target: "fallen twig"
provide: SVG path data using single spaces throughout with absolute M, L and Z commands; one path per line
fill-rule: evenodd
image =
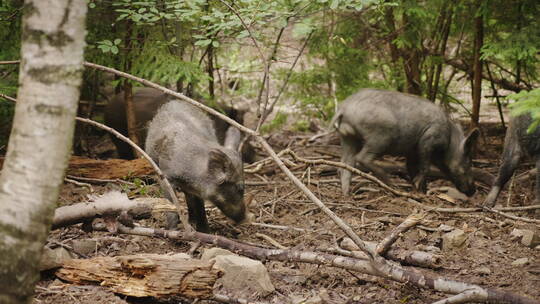
M 276 225 L 261 223 L 252 222 L 251 225 L 256 226 L 267 228 L 285 230 L 290 230 L 302 232 L 306 232 L 306 229 L 299 228 L 286 226 L 278 225 Z
M 71 179 L 67 177 L 65 177 L 64 180 L 66 182 L 73 184 L 77 186 L 84 187 L 88 188 L 90 192 L 94 192 L 94 191 L 91 185 L 87 183 L 81 182 Z
M 397 240 L 401 233 L 405 232 L 419 223 L 426 215 L 422 213 L 416 213 L 418 214 L 413 214 L 407 217 L 401 224 L 394 228 L 390 235 L 385 238 L 377 245 L 376 250 L 379 254 L 384 256 L 386 252 L 390 249 L 391 245 Z
M 243 299 L 230 297 L 226 295 L 220 294 L 214 294 L 212 298 L 211 299 L 218 302 L 230 304 L 269 304 L 265 302 L 254 301 Z
M 260 233 L 255 233 L 255 237 L 256 236 L 265 240 L 271 244 L 275 247 L 281 249 L 288 249 L 288 247 L 282 245 L 278 242 L 272 238 L 264 234 Z
M 103 179 L 91 178 L 76 176 L 70 175 L 65 176 L 70 179 L 84 181 L 90 183 L 120 183 L 128 185 L 134 185 L 134 183 L 126 181 L 119 179 Z

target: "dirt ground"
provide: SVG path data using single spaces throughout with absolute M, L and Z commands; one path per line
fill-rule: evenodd
M 532 225 L 484 213 L 454 213 L 430 212 L 420 227 L 416 227 L 407 232 L 393 245 L 398 248 L 421 250 L 428 248 L 441 256 L 440 268 L 432 269 L 414 267 L 416 271 L 512 292 L 540 300 L 540 250 L 526 247 L 509 236 L 514 228 L 526 228 Z M 304 232 L 246 225 L 234 226 L 214 207 L 206 207 L 211 228 L 215 233 L 229 238 L 270 248 L 271 244 L 257 235 L 264 234 L 284 246 L 300 250 L 321 251 L 335 246 L 345 234 L 294 186 L 273 163 L 263 167 L 258 174 L 246 174 L 246 193 L 254 197 L 250 209 L 256 216 L 256 222 L 306 229 Z M 256 300 L 267 303 L 298 303 L 322 294 L 328 300 L 323 303 L 430 303 L 443 298 L 444 294 L 388 280 L 340 269 L 300 263 L 265 261 L 276 292 Z M 397 225 L 418 208 L 403 198 L 392 195 L 373 183 L 360 179 L 352 183 L 356 193 L 348 197 L 342 196 L 337 175 L 325 166 L 309 166 L 299 163 L 293 168 L 295 174 L 334 212 L 351 226 L 363 240 L 376 242 L 383 239 Z M 188 252 L 190 244 L 186 242 L 172 242 L 164 239 L 96 232 L 85 232 L 78 225 L 51 231 L 47 246 L 53 248 L 62 246 L 71 251 L 74 240 L 92 239 L 96 241 L 96 249 L 86 255 L 74 254 L 81 258 L 146 253 Z M 34 303 L 160 303 L 153 299 L 136 299 L 114 294 L 101 287 L 77 286 L 62 282 L 50 273 L 44 273 L 37 287 Z M 340 149 L 336 135 L 321 138 L 313 142 L 307 141 L 314 134 L 286 132 L 271 135 L 269 140 L 276 150 L 289 147 L 303 157 L 339 161 Z M 495 175 L 504 135 L 496 124 L 483 125 L 485 137 L 481 141 L 474 166 Z M 534 166 L 528 161 L 520 166 L 510 193 L 507 186 L 497 201 L 505 206 L 521 206 L 534 204 L 534 178 L 519 182 L 519 176 Z M 451 186 L 449 181 L 431 179 L 428 187 L 432 193 L 421 203 L 435 207 L 470 207 L 480 205 L 490 187 L 477 181 L 478 192 L 467 201 L 458 201 L 454 204 L 437 196 L 442 186 Z M 443 232 L 435 230 L 442 224 L 465 230 L 468 239 L 460 249 L 441 250 L 441 239 Z M 121 189 L 129 191 L 130 197 L 157 195 L 157 186 L 144 183 L 131 186 L 110 184 L 104 185 L 92 185 L 93 193 L 102 193 L 110 189 Z M 65 205 L 87 200 L 88 188 L 65 183 L 60 196 L 60 204 Z M 410 183 L 403 177 L 393 174 L 393 182 L 401 191 L 411 191 Z M 160 217 L 141 221 L 143 226 L 164 227 L 164 219 Z M 539 211 L 521 211 L 513 214 L 530 218 L 540 218 Z M 189 299 L 175 299 L 164 303 L 208 303 Z M 529 264 L 513 267 L 512 262 L 521 258 L 529 258 Z M 198 257 L 206 245 L 195 250 L 194 256 Z

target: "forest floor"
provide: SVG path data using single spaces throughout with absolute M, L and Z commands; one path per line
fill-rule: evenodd
M 421 226 L 415 227 L 401 236 L 393 247 L 414 250 L 431 250 L 442 257 L 437 269 L 413 268 L 420 272 L 483 286 L 505 290 L 540 300 L 540 250 L 526 247 L 510 236 L 514 229 L 539 229 L 534 225 L 520 222 L 481 212 L 459 213 L 430 212 Z M 283 246 L 299 250 L 320 251 L 336 246 L 345 234 L 291 183 L 274 163 L 266 164 L 257 174 L 246 174 L 246 193 L 254 198 L 249 209 L 256 215 L 256 222 L 304 229 L 303 232 L 248 225 L 233 226 L 215 207 L 207 207 L 209 222 L 214 233 L 239 241 L 271 247 L 259 234 L 269 236 Z M 264 261 L 276 291 L 267 296 L 255 299 L 265 303 L 302 303 L 317 296 L 327 299 L 321 303 L 430 303 L 445 297 L 442 293 L 419 289 L 410 285 L 340 269 L 303 263 Z M 363 240 L 378 242 L 407 217 L 419 209 L 404 198 L 393 195 L 367 180 L 357 179 L 353 182 L 354 195 L 348 197 L 342 196 L 337 174 L 325 166 L 309 166 L 299 163 L 293 171 L 329 208 L 350 225 Z M 94 240 L 96 245 L 94 250 L 85 254 L 73 253 L 80 258 L 148 253 L 187 252 L 191 247 L 189 242 L 173 242 L 165 239 L 97 232 L 85 232 L 77 225 L 52 231 L 46 245 L 51 248 L 62 246 L 71 251 L 75 240 Z M 113 294 L 105 288 L 77 287 L 56 278 L 53 272 L 44 273 L 37 287 L 34 303 L 52 304 L 75 303 L 159 303 L 154 299 L 135 299 Z M 284 131 L 270 136 L 269 141 L 277 151 L 289 147 L 301 157 L 339 161 L 341 150 L 335 134 L 311 142 L 307 140 L 315 134 Z M 496 176 L 504 133 L 496 124 L 487 124 L 483 126 L 485 136 L 480 143 L 474 166 Z M 88 200 L 89 194 L 99 194 L 111 189 L 130 190 L 130 198 L 159 192 L 156 186 L 143 184 L 133 188 L 111 184 L 102 186 L 92 185 L 93 193 L 88 188 L 65 183 L 61 189 L 60 204 L 65 205 Z M 431 191 L 420 203 L 434 207 L 469 207 L 481 205 L 490 185 L 477 182 L 477 193 L 466 201 L 441 199 L 440 191 L 451 182 L 439 179 L 430 179 L 428 187 Z M 534 177 L 523 181 L 518 177 L 534 166 L 529 160 L 521 165 L 509 192 L 507 186 L 498 200 L 503 206 L 521 206 L 534 204 Z M 449 250 L 441 249 L 443 231 L 436 231 L 440 224 L 465 231 L 467 238 L 462 247 Z M 392 180 L 400 191 L 411 191 L 410 183 L 403 177 L 394 174 Z M 140 221 L 143 226 L 164 227 L 164 216 Z M 534 211 L 513 212 L 520 216 L 539 219 L 540 212 Z M 528 264 L 516 266 L 511 264 L 520 258 L 528 258 Z M 193 253 L 197 258 L 207 246 L 203 245 Z M 166 303 L 196 303 L 191 300 L 177 300 Z M 403 161 L 387 157 L 388 161 Z

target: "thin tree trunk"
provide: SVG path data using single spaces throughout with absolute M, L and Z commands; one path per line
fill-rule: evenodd
M 388 47 L 390 51 L 391 65 L 391 71 L 393 80 L 396 82 L 396 89 L 402 92 L 403 90 L 402 77 L 399 66 L 400 59 L 399 52 L 396 46 L 393 42 L 395 38 L 396 34 L 395 22 L 394 20 L 393 9 L 390 5 L 385 12 L 385 22 L 390 34 L 388 38 Z
M 208 92 L 211 100 L 215 99 L 214 78 L 214 49 L 212 45 L 213 44 L 209 44 L 207 48 L 207 73 L 209 78 L 208 81 Z
M 399 50 L 401 55 L 403 59 L 403 66 L 405 74 L 406 80 L 406 89 L 407 93 L 418 95 L 422 95 L 421 80 L 420 62 L 421 60 L 420 55 L 420 51 L 414 46 L 408 47 Z M 409 18 L 405 13 L 403 16 L 403 27 L 405 28 L 410 27 L 409 22 Z
M 133 94 L 133 86 L 129 80 L 125 79 L 123 85 L 124 99 L 126 114 L 127 125 L 128 135 L 129 139 L 139 146 L 140 146 L 140 141 L 137 136 L 137 132 L 136 128 L 137 124 L 134 107 Z M 126 26 L 126 32 L 124 40 L 124 44 L 126 48 L 125 53 L 125 60 L 124 69 L 126 72 L 130 72 L 132 64 L 130 53 L 134 52 L 133 51 L 133 22 L 128 19 Z M 135 157 L 139 156 L 136 150 L 132 150 L 133 156 Z
M 486 66 L 486 70 L 490 79 L 490 83 L 493 93 L 494 97 L 495 96 L 499 114 L 503 128 L 506 129 L 506 128 L 502 107 L 499 96 L 498 92 L 493 81 L 491 72 L 489 68 L 489 65 L 486 61 L 485 66 Z
M 481 49 L 483 45 L 483 14 L 480 14 L 482 0 L 478 0 L 477 5 L 477 15 L 474 20 L 475 24 L 474 56 L 473 63 L 473 75 L 472 96 L 473 108 L 472 106 L 471 125 L 474 127 L 478 127 L 479 123 L 479 117 L 481 97 L 482 71 L 482 61 L 480 57 L 481 55 Z
M 85 32 L 84 22 L 88 4 L 83 0 L 26 0 L 24 9 L 20 72 L 18 98 L 7 154 L 0 177 L 0 303 L 31 303 L 35 284 L 39 278 L 38 266 L 44 244 L 49 231 L 56 203 L 70 154 L 82 75 L 83 52 Z
M 447 15 L 443 28 L 443 36 L 439 46 L 438 52 L 441 57 L 441 61 L 437 63 L 435 70 L 434 80 L 431 84 L 431 90 L 428 92 L 430 100 L 435 101 L 436 98 L 443 66 L 442 61 L 445 55 L 446 48 L 449 35 L 451 27 L 453 14 L 453 1 L 448 8 Z
M 446 2 L 441 4 L 441 6 L 432 35 L 429 41 L 428 45 L 428 49 L 435 53 L 437 53 L 439 50 L 442 38 L 442 34 L 444 31 L 445 24 L 448 12 L 447 5 Z M 437 64 L 432 63 L 427 70 L 426 75 L 427 75 L 426 84 L 426 88 L 427 98 L 431 100 L 432 92 L 433 81 Z

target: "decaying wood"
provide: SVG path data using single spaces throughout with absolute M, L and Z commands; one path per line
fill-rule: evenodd
M 147 176 L 155 174 L 152 168 L 145 159 L 140 158 L 132 160 L 115 159 L 101 160 L 92 159 L 75 156 L 73 156 L 70 160 L 67 174 L 70 175 L 98 179 L 120 179 L 133 176 L 140 177 Z
M 174 211 L 174 208 L 168 200 L 156 198 L 140 198 L 133 200 L 129 200 L 125 194 L 118 192 L 109 192 L 92 202 L 85 202 L 57 208 L 54 215 L 52 229 L 56 229 L 62 227 L 92 220 L 93 218 L 107 216 L 117 216 L 124 211 L 134 219 L 150 218 L 152 212 L 169 211 Z
M 151 166 L 143 159 L 126 160 L 118 159 L 114 159 L 102 160 L 92 159 L 76 156 L 72 156 L 69 162 L 69 165 L 67 173 L 68 175 L 85 177 L 86 178 L 101 179 L 119 179 L 134 176 L 140 177 L 155 174 Z M 1 170 L 4 158 L 0 157 L 0 168 Z
M 385 278 L 399 282 L 408 283 L 418 287 L 430 289 L 450 294 L 457 294 L 474 292 L 476 294 L 475 301 L 485 303 L 493 302 L 495 300 L 504 303 L 527 304 L 540 304 L 540 302 L 517 294 L 496 289 L 484 288 L 478 285 L 461 282 L 408 270 L 398 266 L 387 269 L 374 268 L 372 260 L 365 260 L 318 252 L 301 251 L 290 249 L 266 249 L 234 241 L 224 237 L 197 232 L 184 235 L 181 231 L 168 231 L 161 229 L 156 229 L 139 227 L 129 228 L 121 225 L 117 231 L 123 233 L 156 237 L 156 236 L 188 241 L 198 240 L 204 243 L 214 245 L 248 257 L 260 260 L 271 260 L 293 262 L 300 262 L 340 268 L 353 271 L 357 271 L 366 274 Z M 97 230 L 107 230 L 104 224 L 95 223 L 93 227 Z
M 171 296 L 182 296 L 190 298 L 200 298 L 204 299 L 213 297 L 213 287 L 216 281 L 223 273 L 219 270 L 213 268 L 213 263 L 192 259 L 186 259 L 184 255 L 171 255 L 141 254 L 137 255 L 110 257 L 97 257 L 90 259 L 75 259 L 67 261 L 55 274 L 61 279 L 78 284 L 87 284 L 91 282 L 110 288 L 113 292 L 135 297 L 152 297 L 160 299 L 167 298 Z

